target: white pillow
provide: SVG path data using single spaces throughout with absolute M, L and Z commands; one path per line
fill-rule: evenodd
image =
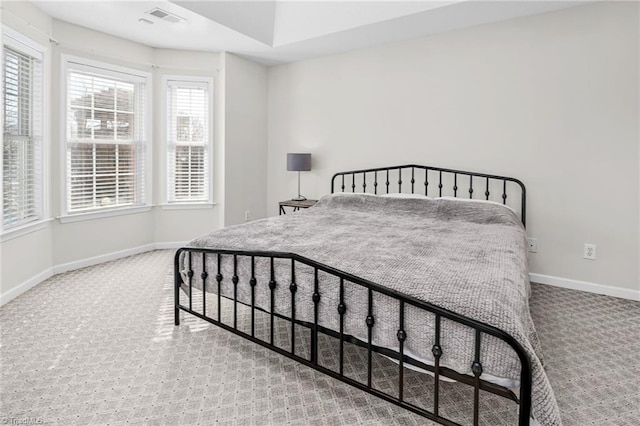
M 431 199 L 431 198 L 421 194 L 399 193 L 390 193 L 386 194 L 382 194 L 379 196 L 386 198 L 399 198 L 418 199 Z
M 497 202 L 488 200 L 461 198 L 449 196 L 442 196 L 444 197 L 439 197 L 435 199 L 441 199 L 454 201 L 465 202 L 471 202 L 491 204 L 500 206 L 508 209 L 515 213 L 518 213 L 513 208 L 507 205 Z

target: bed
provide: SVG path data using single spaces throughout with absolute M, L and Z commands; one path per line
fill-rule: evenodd
M 409 165 L 339 172 L 331 180 L 331 193 L 307 211 L 232 226 L 197 238 L 175 253 L 175 324 L 180 325 L 180 312 L 186 312 L 441 424 L 459 424 L 440 412 L 441 380 L 452 380 L 472 387 L 472 423 L 480 424 L 480 395 L 483 391 L 512 401 L 518 405 L 517 424 L 526 425 L 533 421 L 545 425 L 561 424 L 557 404 L 543 368 L 540 347 L 529 312 L 529 288 L 524 225 L 526 218 L 526 196 L 524 184 L 514 178 L 418 165 Z M 433 375 L 428 404 L 419 404 L 405 396 L 407 368 Z M 392 393 L 375 386 L 374 357 L 377 353 L 397 363 L 396 385 Z M 345 354 L 350 344 L 362 348 L 364 376 L 358 378 L 345 372 Z M 327 335 L 337 342 L 333 367 L 321 360 Z

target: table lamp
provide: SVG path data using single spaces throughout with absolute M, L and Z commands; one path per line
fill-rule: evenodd
M 298 195 L 296 198 L 292 198 L 293 201 L 301 201 L 306 200 L 306 197 L 300 195 L 300 171 L 311 171 L 311 153 L 287 153 L 287 171 L 298 171 Z

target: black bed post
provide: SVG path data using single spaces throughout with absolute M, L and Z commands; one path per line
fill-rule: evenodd
M 522 190 L 521 199 L 521 219 L 524 226 L 526 227 L 526 191 L 525 187 L 522 183 L 518 181 L 519 184 Z
M 520 402 L 519 403 L 520 407 L 519 414 L 519 426 L 528 426 L 530 423 L 532 404 L 532 380 L 531 363 L 528 357 L 521 347 L 521 351 L 517 351 L 521 364 Z
M 179 291 L 181 280 L 179 269 L 179 259 L 182 249 L 178 249 L 174 257 L 174 326 L 180 326 Z

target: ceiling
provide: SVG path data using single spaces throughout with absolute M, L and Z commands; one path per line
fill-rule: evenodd
M 445 31 L 562 9 L 586 3 L 592 0 L 582 1 L 490 1 L 468 0 L 432 1 L 182 1 L 117 1 L 76 0 L 72 1 L 33 1 L 35 5 L 47 14 L 57 19 L 141 43 L 152 47 L 216 52 L 227 51 L 270 65 L 284 63 L 402 40 L 416 38 Z M 173 15 L 172 23 L 148 13 L 156 8 Z

